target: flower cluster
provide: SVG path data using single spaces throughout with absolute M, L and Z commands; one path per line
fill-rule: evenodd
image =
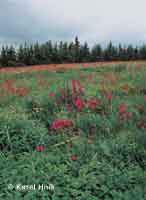
M 56 94 L 53 92 L 51 92 L 47 95 L 50 97 L 54 97 Z
M 78 96 L 75 102 L 75 105 L 78 111 L 82 111 L 81 110 L 84 106 L 84 104 L 81 98 L 79 97 Z
M 120 120 L 127 120 L 131 118 L 132 114 L 131 112 L 127 112 L 126 109 L 126 104 L 124 103 L 120 103 L 118 107 L 118 111 Z
M 45 150 L 45 146 L 42 144 L 38 144 L 35 149 L 37 152 L 41 152 Z
M 12 94 L 16 96 L 21 96 L 22 97 L 27 95 L 29 91 L 29 89 L 25 87 L 17 87 L 14 85 L 14 81 L 12 80 L 6 80 L 2 85 L 1 87 L 5 90 Z
M 24 87 L 17 87 L 19 88 L 14 88 L 14 94 L 17 96 L 22 96 L 20 97 L 26 96 L 29 91 L 28 88 Z
M 71 80 L 72 88 L 72 98 L 75 99 L 79 94 L 83 93 L 83 89 L 84 90 L 79 80 Z
M 75 155 L 71 155 L 70 158 L 72 161 L 77 161 L 78 159 L 79 158 Z
M 87 99 L 87 104 L 86 102 L 87 108 L 88 108 L 92 110 L 95 110 L 100 103 L 100 100 L 96 98 L 92 97 L 91 97 Z
M 57 119 L 52 123 L 51 128 L 53 130 L 61 129 L 66 128 L 73 126 L 73 121 L 69 119 L 61 119 L 59 118 Z

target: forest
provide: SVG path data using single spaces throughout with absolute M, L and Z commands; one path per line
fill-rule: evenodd
M 91 47 L 89 47 L 88 43 L 81 44 L 77 36 L 73 42 L 66 42 L 60 41 L 55 43 L 50 40 L 44 43 L 37 42 L 32 44 L 25 43 L 18 46 L 20 47 L 15 47 L 12 45 L 2 45 L 0 53 L 0 66 L 18 66 L 33 65 L 40 64 L 63 63 L 78 63 L 87 62 L 108 61 L 125 61 L 142 60 L 146 60 L 146 46 L 144 43 L 142 46 L 124 45 L 121 44 L 117 45 L 113 45 L 112 41 L 109 42 L 107 46 L 103 47 L 103 46 L 97 43 Z

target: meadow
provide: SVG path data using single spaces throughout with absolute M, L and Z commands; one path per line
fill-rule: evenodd
M 75 69 L 50 69 L 28 71 L 10 70 L 0 71 L 0 180 L 0 200 L 32 200 L 36 199 L 47 200 L 146 200 L 146 63 L 134 63 L 120 63 L 107 65 L 97 67 L 89 66 L 90 67 L 81 66 Z M 45 189 L 40 191 L 38 188 L 22 187 L 17 186 L 29 185 L 44 185 L 53 184 L 54 188 Z

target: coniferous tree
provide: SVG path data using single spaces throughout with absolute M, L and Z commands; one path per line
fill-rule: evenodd
M 63 61 L 63 43 L 64 42 L 60 41 L 59 46 L 59 62 L 62 63 Z
M 17 53 L 17 62 L 21 65 L 23 65 L 25 63 L 24 60 L 24 50 L 23 45 L 20 45 Z
M 67 63 L 68 61 L 68 46 L 67 42 L 64 42 L 63 45 L 63 57 L 62 60 L 63 58 L 62 62 L 64 63 Z
M 114 60 L 117 55 L 117 51 L 115 47 L 113 45 L 111 41 L 110 42 L 104 52 L 104 59 L 108 61 L 110 60 Z
M 127 60 L 132 60 L 134 57 L 134 50 L 132 46 L 133 45 L 128 45 L 127 50 Z
M 12 66 L 16 64 L 16 55 L 15 48 L 12 46 L 10 46 L 7 51 L 7 53 L 8 65 L 12 65 Z
M 59 57 L 58 48 L 58 44 L 56 42 L 53 48 L 52 57 L 52 59 L 54 63 L 58 63 L 59 61 Z
M 8 64 L 8 60 L 6 48 L 3 46 L 2 47 L 0 59 L 0 62 L 2 66 L 7 66 Z
M 39 42 L 35 43 L 34 48 L 34 53 L 35 61 L 36 63 L 34 64 L 41 64 L 42 58 L 42 54 L 39 43 L 37 43 Z
M 140 49 L 140 55 L 141 59 L 146 59 L 146 45 L 143 45 Z
M 132 45 L 124 46 L 123 47 L 120 43 L 118 47 L 113 45 L 111 41 L 109 43 L 106 48 L 102 48 L 100 44 L 97 44 L 92 47 L 91 51 L 86 41 L 82 46 L 77 36 L 74 41 L 69 43 L 60 41 L 62 42 L 58 43 L 60 44 L 54 43 L 54 45 L 50 39 L 47 43 L 40 44 L 37 42 L 34 44 L 28 45 L 26 42 L 24 45 L 20 45 L 18 49 L 17 49 L 12 46 L 8 47 L 9 46 L 4 46 L 1 48 L 0 55 L 0 64 L 3 66 L 10 66 L 14 65 L 18 66 L 23 65 L 45 64 L 54 63 L 80 62 L 99 61 L 122 60 L 137 60 L 141 59 L 146 60 L 146 45 L 144 44 L 140 47 L 133 47 Z
M 75 62 L 80 62 L 80 43 L 77 36 L 76 38 L 75 36 L 74 52 L 75 50 L 75 60 L 74 58 Z
M 68 47 L 69 58 L 69 62 L 75 62 L 75 55 L 74 48 L 74 44 L 75 43 L 71 42 Z
M 103 54 L 101 45 L 100 44 L 98 44 L 96 45 L 92 48 L 91 54 L 92 60 L 93 61 L 103 60 L 103 55 L 101 54 Z
M 84 62 L 89 62 L 91 58 L 90 55 L 90 51 L 87 43 L 86 41 L 82 47 L 81 45 L 80 55 L 81 53 L 81 59 L 82 57 L 81 61 Z

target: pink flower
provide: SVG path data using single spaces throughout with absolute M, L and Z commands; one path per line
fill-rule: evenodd
M 107 99 L 111 102 L 112 100 L 112 96 L 113 98 L 112 92 L 109 92 L 107 95 Z
M 84 89 L 80 83 L 80 81 L 78 80 L 71 80 L 72 88 L 72 96 L 74 100 L 75 98 L 78 94 L 83 92 Z
M 87 107 L 92 110 L 95 110 L 98 104 L 99 105 L 100 104 L 100 100 L 95 98 L 91 98 L 87 99 Z
M 83 107 L 83 102 L 82 101 L 78 96 L 75 102 L 75 104 L 79 112 Z
M 13 90 L 12 90 L 16 95 L 21 96 L 26 96 L 28 92 L 28 88 L 22 87 L 18 87 L 20 88 L 13 88 Z
M 58 119 L 60 118 L 57 119 L 52 123 L 51 128 L 53 130 L 62 129 L 63 128 L 67 128 L 71 126 L 73 126 L 73 124 L 72 120 L 66 119 Z
M 72 106 L 68 105 L 67 104 L 67 108 L 66 106 L 67 111 L 71 113 L 72 111 L 73 113 L 73 109 Z
M 144 122 L 143 127 L 146 127 L 146 123 L 145 124 Z
M 77 161 L 78 159 L 79 158 L 75 155 L 73 155 L 69 158 L 73 161 Z
M 132 113 L 131 112 L 127 112 L 126 110 L 126 106 L 125 103 L 120 103 L 122 104 L 119 104 L 118 108 L 119 114 L 119 118 L 122 120 L 127 120 L 132 117 Z
M 121 114 L 120 117 L 121 120 L 127 120 L 131 118 L 132 117 L 132 113 L 128 112 L 125 112 Z
M 119 104 L 118 108 L 119 114 L 124 113 L 126 109 L 126 107 L 125 103 L 120 103 L 122 104 Z
M 49 97 L 54 97 L 56 94 L 53 92 L 51 92 L 47 95 L 49 95 Z
M 144 99 L 146 102 L 146 95 L 144 95 Z
M 35 149 L 36 149 L 37 152 L 41 152 L 45 150 L 45 149 L 44 145 L 40 144 L 38 145 L 37 145 Z
M 78 86 L 78 90 L 81 94 L 84 90 L 84 89 L 81 84 L 79 80 L 76 81 L 76 82 Z
M 142 122 L 141 121 L 138 125 L 139 128 L 146 128 L 146 123 Z
M 72 92 L 74 98 L 75 96 L 77 91 L 76 88 L 76 80 L 72 80 Z

